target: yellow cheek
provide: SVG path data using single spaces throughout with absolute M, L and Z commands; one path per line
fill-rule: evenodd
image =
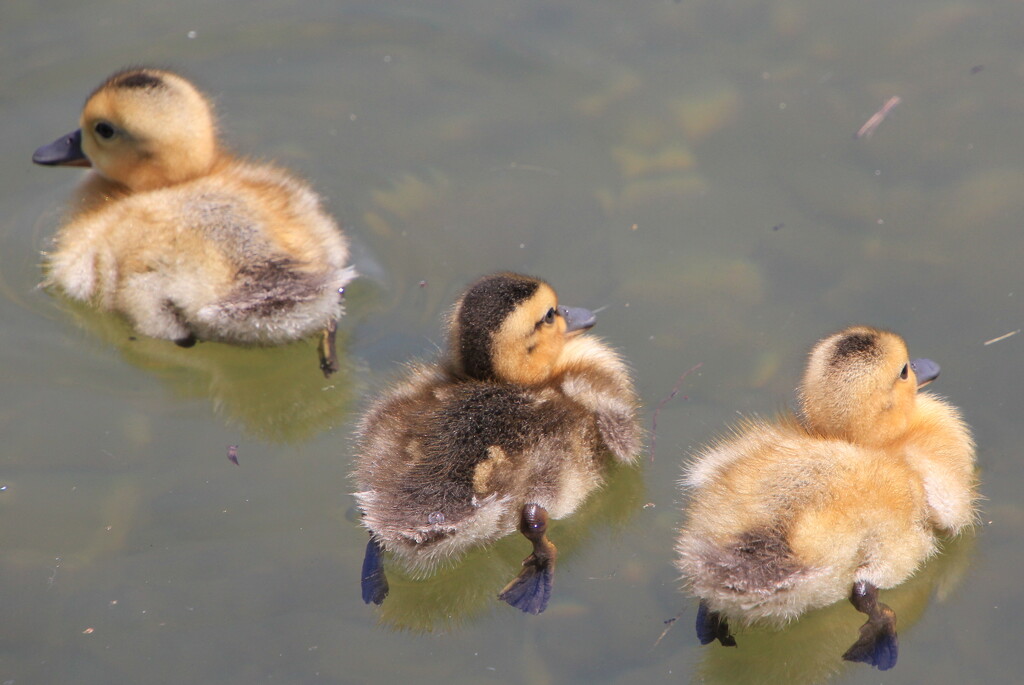
M 559 318 L 559 325 L 547 327 L 538 334 L 536 346 L 531 356 L 533 365 L 547 373 L 554 364 L 564 345 L 565 337 L 564 331 L 565 325 Z

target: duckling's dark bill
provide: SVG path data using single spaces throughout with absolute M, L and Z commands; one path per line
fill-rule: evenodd
M 566 322 L 566 332 L 570 332 L 580 330 L 586 330 L 594 326 L 596 322 L 596 315 L 591 311 L 583 308 L 560 306 L 558 308 L 559 313 Z
M 33 163 L 50 166 L 62 165 L 67 166 L 82 166 L 86 167 L 91 166 L 83 151 L 81 145 L 82 137 L 80 128 L 63 136 L 49 144 L 39 147 L 33 154 Z
M 940 366 L 935 362 L 929 359 L 923 358 L 911 360 L 910 365 L 913 370 L 917 379 L 918 387 L 922 387 L 938 378 L 940 374 Z

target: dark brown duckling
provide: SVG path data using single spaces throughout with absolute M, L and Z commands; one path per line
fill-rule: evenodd
M 358 427 L 357 500 L 370 535 L 363 571 L 363 600 L 380 604 L 388 592 L 381 551 L 391 552 L 413 572 L 426 575 L 439 564 L 519 530 L 534 545 L 519 574 L 499 595 L 505 602 L 530 614 L 542 613 L 549 601 L 557 551 L 546 535 L 548 520 L 569 516 L 603 481 L 606 455 L 625 463 L 638 456 L 641 432 L 636 418 L 637 400 L 627 368 L 618 354 L 585 331 L 593 325 L 596 317 L 587 310 L 560 306 L 554 290 L 541 279 L 501 272 L 475 281 L 456 303 L 449 320 L 450 351 L 439 363 L 413 365 L 405 379 L 383 394 L 366 413 Z

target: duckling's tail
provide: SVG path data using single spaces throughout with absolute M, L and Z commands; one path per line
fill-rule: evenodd
M 213 304 L 203 307 L 198 313 L 201 325 L 209 321 L 233 341 L 262 344 L 274 344 L 302 337 L 322 329 L 332 320 L 341 315 L 343 309 L 341 288 L 356 274 L 350 267 L 329 275 L 302 272 L 286 259 L 269 259 L 258 264 L 241 269 L 238 274 L 239 284 L 229 296 Z
M 750 620 L 765 618 L 786 620 L 798 614 L 804 607 L 790 605 L 793 599 L 787 592 L 814 572 L 797 561 L 784 537 L 777 531 L 770 529 L 747 531 L 728 543 L 718 544 L 706 537 L 687 534 L 680 539 L 677 548 L 679 555 L 678 564 L 689 590 L 715 610 L 731 615 L 740 615 Z

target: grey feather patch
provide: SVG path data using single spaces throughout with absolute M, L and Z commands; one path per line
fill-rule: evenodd
M 795 580 L 803 574 L 805 568 L 794 559 L 793 552 L 783 537 L 776 531 L 766 529 L 745 532 L 733 543 L 721 546 L 706 542 L 699 542 L 695 560 L 701 568 L 701 574 L 717 586 L 738 593 L 749 593 L 756 594 L 776 591 L 791 586 Z

